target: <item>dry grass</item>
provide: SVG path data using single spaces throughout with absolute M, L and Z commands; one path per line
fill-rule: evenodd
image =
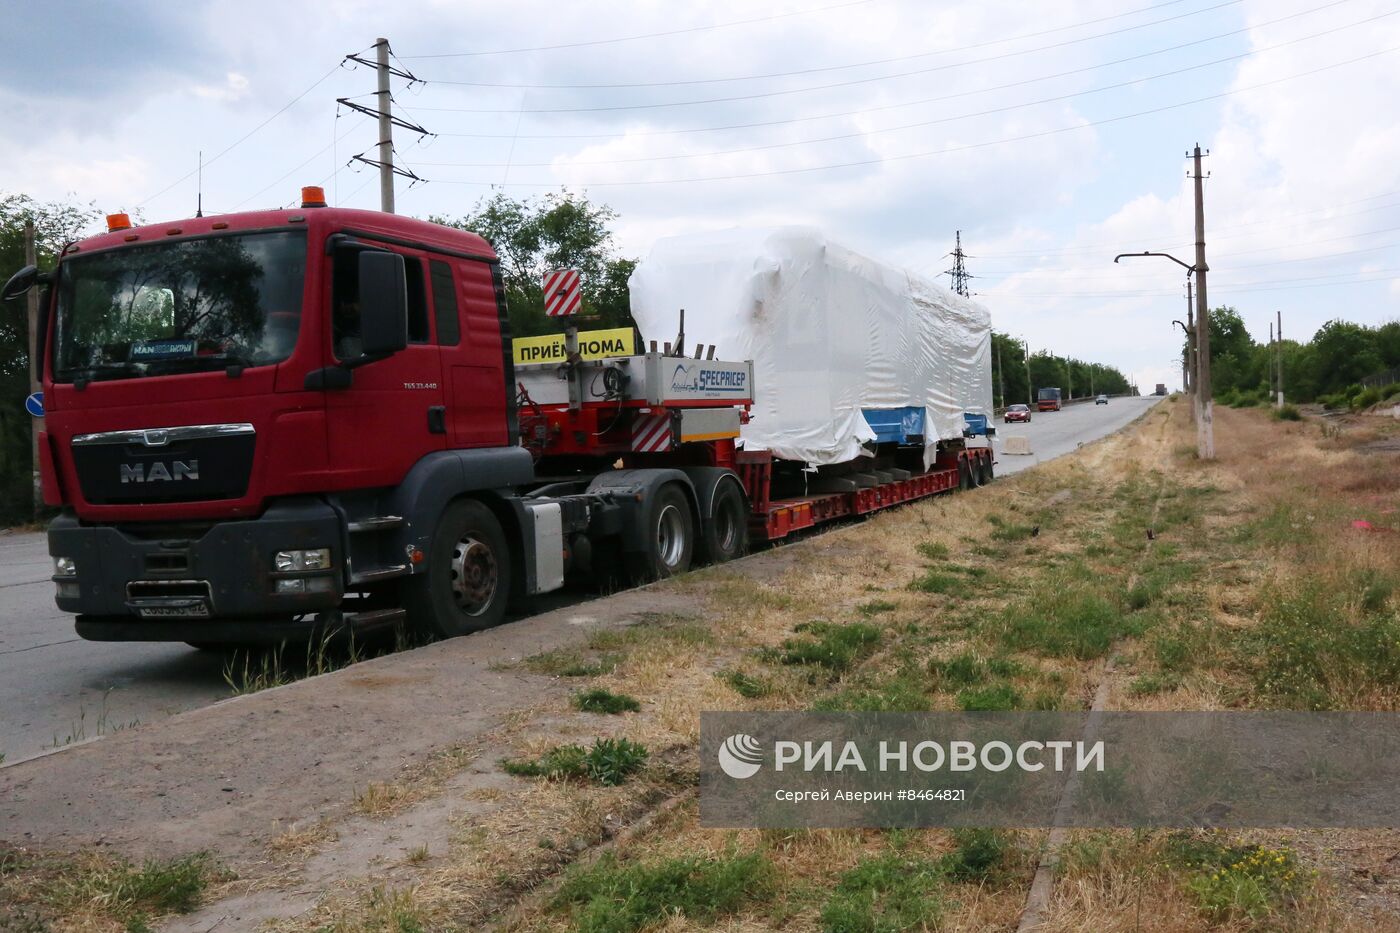
M 637 698 L 641 710 L 616 717 L 578 714 L 564 695 L 523 712 L 480 748 L 455 750 L 399 780 L 360 791 L 354 809 L 390 821 L 441 795 L 467 764 L 489 769 L 500 747 L 513 758 L 535 758 L 556 746 L 609 737 L 640 743 L 651 753 L 643 774 L 616 788 L 522 777 L 468 792 L 446 850 L 400 864 L 392 880 L 348 879 L 308 914 L 275 926 L 285 931 L 473 928 L 494 917 L 663 800 L 695 786 L 694 750 L 702 710 L 838 708 L 955 709 L 996 695 L 1024 708 L 1084 708 L 1093 693 L 1104 657 L 1116 659 L 1109 708 L 1194 710 L 1269 705 L 1243 655 L 1279 592 L 1306 576 L 1349 595 L 1338 604 L 1349 625 L 1397 599 L 1356 589 L 1357 575 L 1400 575 L 1396 537 L 1351 528 L 1352 518 L 1400 527 L 1396 457 L 1362 451 L 1389 427 L 1324 436 L 1313 423 L 1276 422 L 1253 412 L 1217 411 L 1221 460 L 1206 465 L 1187 455 L 1193 435 L 1184 403 L 1162 405 L 1135 428 L 986 490 L 917 503 L 776 551 L 756 567 L 707 569 L 664 584 L 692 598 L 698 617 L 657 616 L 620 632 L 601 633 L 582 649 L 526 659 L 523 670 Z M 816 930 L 844 871 L 888 857 L 932 864 L 954 845 L 946 831 L 716 832 L 699 828 L 694 807 L 684 805 L 617 848 L 621 867 L 758 852 L 772 871 L 773 895 L 720 920 L 723 929 Z M 1187 876 L 1163 859 L 1163 834 L 1129 835 L 1092 866 L 1080 862 L 1059 879 L 1049 930 L 1236 929 L 1242 924 L 1208 917 L 1186 887 Z M 1017 832 L 995 884 L 943 883 L 938 892 L 939 929 L 987 930 L 1013 927 L 1024 899 L 1041 833 Z M 1382 928 L 1341 883 L 1352 863 L 1328 839 L 1300 834 L 1294 840 L 1306 862 L 1324 869 L 1318 886 L 1263 928 L 1322 929 Z M 842 669 L 777 661 L 805 623 L 873 625 L 881 635 L 871 652 Z M 1060 631 L 1007 629 L 1037 593 L 1069 591 Z M 540 895 L 512 914 L 512 929 L 567 929 L 570 912 Z M 1338 705 L 1391 710 L 1398 702 L 1390 687 L 1350 677 L 1347 690 L 1328 695 Z M 692 930 L 698 924 L 677 913 L 655 929 Z M 1101 639 L 1077 640 L 1094 619 L 1108 620 Z M 1095 599 L 1117 610 L 1104 617 Z M 934 573 L 936 584 L 910 587 Z

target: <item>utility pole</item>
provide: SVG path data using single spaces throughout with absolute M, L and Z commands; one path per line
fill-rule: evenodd
M 1275 331 L 1277 343 L 1276 347 L 1277 367 L 1277 407 L 1281 409 L 1285 403 L 1283 383 L 1283 372 L 1281 311 L 1277 311 L 1277 327 Z
M 375 41 L 376 58 L 373 64 L 355 52 L 344 59 L 375 68 L 377 75 L 377 105 L 372 108 L 345 98 L 338 98 L 337 103 L 357 112 L 376 118 L 378 127 L 377 158 L 371 159 L 362 153 L 352 156 L 351 162 L 357 161 L 379 169 L 381 210 L 386 213 L 395 213 L 395 198 L 394 177 L 401 176 L 410 180 L 411 185 L 424 181 L 409 168 L 396 167 L 394 163 L 393 128 L 397 126 L 423 136 L 433 135 L 422 127 L 392 115 L 391 78 L 398 77 L 408 81 L 410 85 L 423 82 L 410 72 L 394 67 L 390 64 L 391 51 L 388 40 L 381 37 Z
M 1029 352 L 1028 341 L 1023 339 L 1024 358 L 1027 386 L 1027 403 L 1028 407 L 1034 407 L 1034 388 L 1031 382 L 1031 372 L 1029 362 Z
M 1066 396 L 1067 401 L 1073 399 L 1072 385 L 1072 363 L 1070 359 L 1066 357 L 1066 379 L 1067 383 Z
M 40 291 L 39 287 L 31 287 L 26 297 L 27 313 L 29 376 L 30 393 L 39 392 L 37 355 Z M 32 514 L 37 518 L 43 503 L 41 486 L 38 439 L 43 427 L 42 419 L 32 418 L 31 424 Z M 24 249 L 26 266 L 37 265 L 37 254 L 33 221 L 27 219 L 24 226 Z
M 1275 379 L 1277 372 L 1277 348 L 1274 335 L 1274 322 L 1270 321 L 1269 325 L 1268 358 L 1268 375 L 1269 389 L 1268 393 L 1271 403 L 1277 396 Z
M 996 350 L 996 361 L 998 373 L 998 384 L 1002 407 L 1005 407 L 1006 401 L 1004 379 L 1004 366 L 1002 362 L 1001 348 L 998 343 Z
M 1186 285 L 1187 311 L 1187 346 L 1183 365 L 1184 369 L 1184 390 L 1189 394 L 1193 393 L 1195 386 L 1194 371 L 1197 364 L 1196 355 L 1195 314 L 1193 306 L 1192 281 L 1188 274 Z M 1192 409 L 1193 421 L 1195 416 L 1195 408 L 1193 402 Z
M 1214 460 L 1215 448 L 1213 425 L 1213 405 L 1210 363 L 1210 340 L 1211 320 L 1208 303 L 1207 280 L 1208 267 L 1205 251 L 1205 227 L 1203 197 L 1202 150 L 1198 143 L 1193 152 L 1195 211 L 1195 262 L 1193 270 L 1196 276 L 1197 387 L 1196 398 L 1200 413 L 1197 423 L 1198 439 L 1198 457 L 1203 460 Z
M 964 262 L 966 255 L 961 249 L 960 230 L 956 232 L 955 249 L 951 255 L 954 261 L 953 268 L 944 272 L 950 276 L 954 292 L 965 298 L 970 296 L 968 282 L 972 277 L 966 270 Z
M 376 58 L 378 82 L 377 92 L 379 141 L 378 146 L 378 155 L 380 178 L 381 211 L 391 214 L 395 211 L 392 129 L 389 45 L 387 38 L 379 37 L 376 42 Z

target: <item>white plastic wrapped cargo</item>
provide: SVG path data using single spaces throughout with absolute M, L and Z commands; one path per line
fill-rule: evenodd
M 862 410 L 922 409 L 927 463 L 932 463 L 936 441 L 962 437 L 964 411 L 990 415 L 990 319 L 986 310 L 916 275 L 856 254 L 809 227 L 735 229 L 661 239 L 634 272 L 629 283 L 632 314 L 646 339 L 662 342 L 675 336 L 680 308 L 684 308 L 687 345 L 715 344 L 719 359 L 754 360 L 754 419 L 742 429 L 741 442 L 746 449 L 770 450 L 778 457 L 821 466 L 860 458 L 875 435 Z

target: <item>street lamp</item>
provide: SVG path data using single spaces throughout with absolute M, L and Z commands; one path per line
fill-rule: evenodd
M 1210 331 L 1208 314 L 1203 305 L 1203 296 L 1198 295 L 1202 307 L 1198 308 L 1194 327 L 1195 383 L 1195 391 L 1192 395 L 1193 415 L 1197 425 L 1198 437 L 1198 455 L 1203 459 L 1214 459 L 1213 422 L 1208 416 L 1211 398 L 1210 361 L 1209 339 Z M 1146 257 L 1150 256 L 1165 258 L 1186 269 L 1189 283 L 1192 275 L 1198 271 L 1197 264 L 1189 264 L 1167 253 L 1162 252 L 1145 251 L 1137 253 L 1119 253 L 1114 259 L 1115 265 L 1123 258 Z M 1198 256 L 1204 255 L 1198 249 Z M 1206 271 L 1202 264 L 1200 271 Z

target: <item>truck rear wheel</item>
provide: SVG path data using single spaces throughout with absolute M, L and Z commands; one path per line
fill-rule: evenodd
M 444 510 L 433 536 L 427 559 L 427 569 L 408 579 L 405 589 L 405 604 L 411 625 L 422 632 L 439 637 L 455 637 L 492 627 L 502 622 L 510 589 L 510 559 L 505 536 L 497 519 L 485 505 L 474 500 L 464 499 L 452 503 Z
M 643 529 L 644 552 L 628 552 L 625 562 L 630 575 L 640 583 L 685 572 L 691 565 L 695 543 L 694 523 L 688 499 L 682 490 L 673 483 L 661 487 L 647 505 Z
M 704 560 L 713 564 L 723 563 L 743 556 L 748 549 L 748 511 L 743 494 L 734 481 L 722 481 L 716 491 L 711 506 L 711 517 L 703 523 Z

